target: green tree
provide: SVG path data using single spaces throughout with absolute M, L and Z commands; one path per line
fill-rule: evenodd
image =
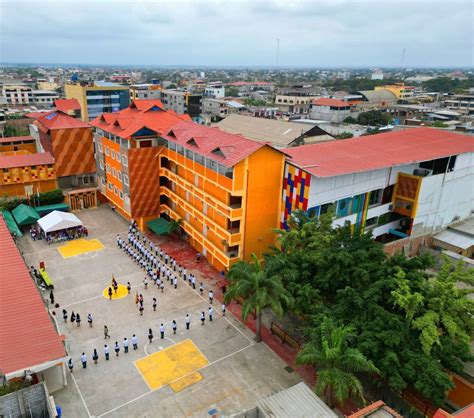
M 387 125 L 390 121 L 390 117 L 388 113 L 383 112 L 376 110 L 369 111 L 360 113 L 357 119 L 357 123 L 362 125 L 377 126 Z
M 346 139 L 354 137 L 352 136 L 354 135 L 350 132 L 347 132 L 345 131 L 338 134 L 334 137 L 337 139 Z
M 239 90 L 235 87 L 230 86 L 225 88 L 225 96 L 228 97 L 238 97 L 239 95 Z
M 357 123 L 357 121 L 354 117 L 350 116 L 348 116 L 342 121 L 345 123 L 349 123 L 353 124 Z
M 256 318 L 256 332 L 255 341 L 261 342 L 262 310 L 269 307 L 277 316 L 282 316 L 286 309 L 291 306 L 291 297 L 284 287 L 279 277 L 275 275 L 270 275 L 262 265 L 260 261 L 255 254 L 252 254 L 252 258 L 250 262 L 240 261 L 232 266 L 228 274 L 230 283 L 224 296 L 226 304 L 232 300 L 244 299 L 242 306 L 242 318 L 245 322 L 250 313 L 255 312 Z
M 354 329 L 349 326 L 337 326 L 331 319 L 326 317 L 312 335 L 310 340 L 300 351 L 296 359 L 296 364 L 309 364 L 315 366 L 317 370 L 317 379 L 315 389 L 317 393 L 324 396 L 332 409 L 337 403 L 341 404 L 346 400 L 352 397 L 364 400 L 362 384 L 355 373 L 378 373 L 378 369 L 358 349 L 351 347 L 350 341 L 354 336 Z

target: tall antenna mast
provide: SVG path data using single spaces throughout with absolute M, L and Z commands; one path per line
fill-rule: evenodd
M 280 65 L 279 64 L 279 56 L 280 42 L 279 38 L 277 38 L 277 42 L 276 57 L 276 66 Z

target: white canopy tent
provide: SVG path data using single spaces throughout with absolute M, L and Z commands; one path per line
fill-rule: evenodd
M 83 224 L 74 214 L 70 213 L 57 211 L 55 210 L 37 221 L 42 230 L 46 233 L 62 230 L 75 227 L 79 227 L 83 225 Z

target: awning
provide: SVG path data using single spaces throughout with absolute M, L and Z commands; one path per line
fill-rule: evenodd
M 11 211 L 16 222 L 19 226 L 30 225 L 35 223 L 41 218 L 35 210 L 35 209 L 30 206 L 23 204 L 21 204 Z
M 21 231 L 15 221 L 12 215 L 9 211 L 3 211 L 5 212 L 1 212 L 8 228 L 11 234 L 13 234 L 18 237 L 20 237 L 23 235 Z
M 39 220 L 38 219 L 38 224 L 45 233 L 48 233 L 65 229 L 82 226 L 82 222 L 74 214 L 70 213 L 57 211 L 54 211 L 49 214 Z
M 169 233 L 170 225 L 169 227 L 169 222 L 167 221 L 163 218 L 157 218 L 153 220 L 148 222 L 147 223 L 148 228 L 153 232 L 158 235 L 165 235 Z
M 68 212 L 69 210 L 69 205 L 65 203 L 58 203 L 60 204 L 56 204 L 40 206 L 35 207 L 36 212 L 40 215 L 43 216 L 55 210 L 64 212 Z

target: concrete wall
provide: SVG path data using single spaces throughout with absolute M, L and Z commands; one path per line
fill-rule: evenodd
M 37 374 L 42 382 L 43 380 L 51 394 L 65 387 L 64 379 L 65 367 L 64 363 L 60 363 L 56 365 Z
M 55 411 L 52 411 L 49 401 L 49 395 L 44 383 L 40 383 L 0 397 L 0 417 L 18 417 L 22 416 L 45 417 L 51 417 L 55 416 Z
M 413 226 L 413 235 L 419 235 L 435 231 L 444 227 L 458 219 L 464 219 L 471 215 L 474 210 L 474 153 L 460 155 L 457 157 L 456 164 L 453 171 L 449 173 L 436 175 L 423 178 L 418 200 L 418 206 Z
M 331 106 L 320 106 L 312 105 L 310 108 L 310 118 L 312 119 L 328 121 L 335 123 L 342 123 L 345 118 L 351 115 L 351 109 L 343 110 L 334 110 L 329 107 Z

